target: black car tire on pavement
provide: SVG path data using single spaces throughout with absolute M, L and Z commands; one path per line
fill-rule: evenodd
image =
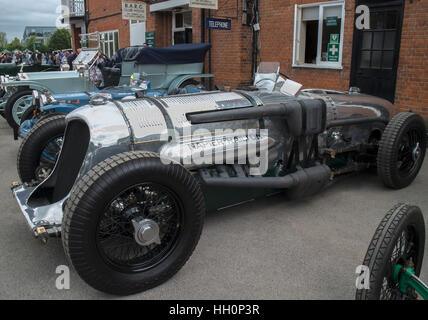
M 369 275 L 369 289 L 357 289 L 356 294 L 356 300 L 388 300 L 401 299 L 402 296 L 398 290 L 397 284 L 393 282 L 393 269 L 396 264 L 404 264 L 411 259 L 413 264 L 416 276 L 420 275 L 423 260 L 425 241 L 425 225 L 423 216 L 419 208 L 405 204 L 396 204 L 387 214 L 378 226 L 370 244 L 363 262 L 364 266 L 368 267 Z
M 205 214 L 204 199 L 199 183 L 183 166 L 177 163 L 164 164 L 158 154 L 138 151 L 121 153 L 113 156 L 96 165 L 75 185 L 65 206 L 62 227 L 63 246 L 67 256 L 79 275 L 90 285 L 96 289 L 110 294 L 125 295 L 137 293 L 161 284 L 177 273 L 190 257 L 200 238 Z M 147 247 L 137 242 L 136 228 L 132 231 L 131 217 L 145 222 L 149 217 L 159 224 L 159 242 L 148 244 Z M 120 251 L 115 251 L 114 241 L 119 242 Z M 114 223 L 113 218 L 121 220 Z M 104 248 L 104 242 L 110 246 Z
M 379 148 L 377 158 L 377 167 L 378 175 L 386 186 L 395 189 L 400 189 L 406 187 L 411 184 L 416 177 L 423 163 L 427 147 L 426 138 L 426 130 L 424 121 L 420 115 L 409 112 L 402 112 L 393 117 L 386 128 L 379 143 Z

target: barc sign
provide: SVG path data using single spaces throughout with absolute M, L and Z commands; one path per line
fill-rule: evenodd
M 143 2 L 128 1 L 122 0 L 122 19 L 125 20 L 133 20 L 146 21 L 146 4 Z

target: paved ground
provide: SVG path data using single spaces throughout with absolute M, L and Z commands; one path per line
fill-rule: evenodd
M 278 195 L 208 215 L 201 239 L 191 259 L 175 277 L 161 286 L 141 294 L 128 298 L 137 299 L 354 299 L 355 267 L 361 263 L 370 240 L 381 218 L 398 200 L 418 205 L 425 211 L 425 220 L 428 221 L 428 163 L 426 163 L 416 181 L 407 189 L 396 191 L 385 189 L 375 175 L 367 173 L 345 179 L 316 196 L 305 200 L 288 202 Z M 0 299 L 106 299 L 115 298 L 98 292 L 87 286 L 72 269 L 71 274 L 71 289 L 60 291 L 55 288 L 55 267 L 67 263 L 59 240 L 53 239 L 45 246 L 32 237 L 9 189 L 10 181 L 17 181 L 16 156 L 19 143 L 12 140 L 12 132 L 1 117 L 0 125 Z M 421 276 L 428 281 L 428 261 L 425 262 Z

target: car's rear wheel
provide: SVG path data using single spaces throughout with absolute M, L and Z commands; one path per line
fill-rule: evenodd
M 398 204 L 388 212 L 379 225 L 370 244 L 364 260 L 363 265 L 368 267 L 370 276 L 369 285 L 369 289 L 358 289 L 356 293 L 356 299 L 361 300 L 390 300 L 415 298 L 414 292 L 410 292 L 404 296 L 399 289 L 399 284 L 393 280 L 394 267 L 398 264 L 405 265 L 411 262 L 414 266 L 415 273 L 418 277 L 420 273 L 423 259 L 425 239 L 425 226 L 423 216 L 419 208 L 414 206 L 410 206 L 405 204 Z
M 64 115 L 57 115 L 38 121 L 36 124 L 28 133 L 23 140 L 18 151 L 17 162 L 18 173 L 22 182 L 40 182 L 47 178 L 47 177 L 53 169 L 60 151 L 66 126 Z
M 396 115 L 388 124 L 382 136 L 379 146 L 377 161 L 378 174 L 386 186 L 391 188 L 398 189 L 403 188 L 411 184 L 416 177 L 423 163 L 426 151 L 426 131 L 424 122 L 421 116 L 408 112 L 404 112 Z
M 185 81 L 179 86 L 179 88 L 190 89 L 190 88 L 195 89 L 203 88 L 203 84 L 193 79 L 189 79 Z
M 202 230 L 205 211 L 203 197 L 199 183 L 184 167 L 177 163 L 163 164 L 158 155 L 146 152 L 126 152 L 109 158 L 92 168 L 75 186 L 65 206 L 62 227 L 63 245 L 67 256 L 78 273 L 87 283 L 96 289 L 110 294 L 125 295 L 136 293 L 159 285 L 174 275 L 185 263 L 192 253 L 199 239 Z
M 6 104 L 4 114 L 5 112 L 5 117 L 9 125 L 13 128 L 19 128 L 20 122 L 21 124 L 20 118 L 27 108 L 31 107 L 32 103 L 31 99 L 32 97 L 32 90 L 27 89 L 25 90 L 21 90 L 13 94 L 8 100 Z

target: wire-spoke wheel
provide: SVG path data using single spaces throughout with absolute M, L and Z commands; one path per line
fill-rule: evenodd
M 204 198 L 198 182 L 184 167 L 177 163 L 163 164 L 158 155 L 146 152 L 125 152 L 111 157 L 95 166 L 81 178 L 70 194 L 65 206 L 62 227 L 63 245 L 67 256 L 79 275 L 91 286 L 101 291 L 113 294 L 124 295 L 136 293 L 159 285 L 174 275 L 190 257 L 199 239 L 202 229 L 204 217 Z
M 369 268 L 370 276 L 369 285 L 369 289 L 358 289 L 356 295 L 356 299 L 387 300 L 416 299 L 416 295 L 413 290 L 404 295 L 399 289 L 399 284 L 393 280 L 394 269 L 397 264 L 402 265 L 410 264 L 414 265 L 416 275 L 420 275 L 423 257 L 425 241 L 425 226 L 423 216 L 419 208 L 414 206 L 410 206 L 405 204 L 398 204 L 388 212 L 379 225 L 370 244 L 364 260 L 363 264 Z
M 8 100 L 5 107 L 5 117 L 9 124 L 13 128 L 19 128 L 21 122 L 20 119 L 22 115 L 28 108 L 32 106 L 32 90 L 27 89 L 25 90 L 21 90 L 13 94 Z
M 153 267 L 171 253 L 177 242 L 183 218 L 182 205 L 179 200 L 173 192 L 160 185 L 152 183 L 143 183 L 132 187 L 120 193 L 107 207 L 101 216 L 98 224 L 97 239 L 98 246 L 106 262 L 117 268 L 126 272 L 146 270 Z

